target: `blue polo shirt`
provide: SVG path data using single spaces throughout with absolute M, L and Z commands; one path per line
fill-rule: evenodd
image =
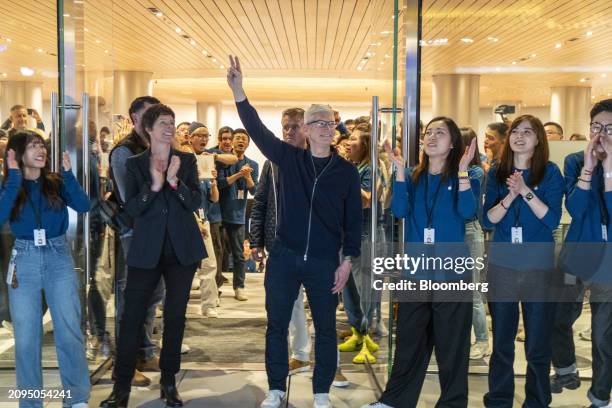
M 220 197 L 219 201 L 223 223 L 244 225 L 248 193 L 255 194 L 258 177 L 258 164 L 254 161 L 245 156 L 232 166 L 218 167 L 218 187 L 220 191 Z M 227 178 L 237 173 L 245 164 L 249 164 L 253 170 L 252 175 L 255 186 L 249 189 L 247 188 L 245 179 L 241 178 L 231 185 L 228 184 Z

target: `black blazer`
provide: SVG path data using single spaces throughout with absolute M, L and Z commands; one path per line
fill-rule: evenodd
M 128 159 L 126 163 L 127 170 L 125 207 L 126 211 L 134 220 L 134 228 L 127 260 L 128 266 L 147 269 L 151 269 L 157 266 L 163 249 L 166 227 L 177 258 L 181 265 L 189 265 L 197 263 L 207 256 L 202 237 L 196 221 L 194 212 L 201 206 L 201 192 L 199 186 L 195 155 L 171 149 L 170 158 L 174 155 L 180 157 L 180 167 L 177 173 L 179 182 L 175 191 L 166 182 L 159 192 L 151 191 L 152 179 L 149 171 L 151 152 L 147 150 Z

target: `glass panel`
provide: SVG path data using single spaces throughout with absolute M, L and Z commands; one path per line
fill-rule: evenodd
M 114 27 L 113 11 L 115 2 L 107 1 L 85 2 L 83 6 L 83 24 L 77 26 L 81 33 L 81 38 L 77 45 L 77 55 L 81 56 L 76 67 L 80 86 L 85 95 L 81 98 L 88 103 L 87 115 L 88 127 L 89 186 L 92 208 L 89 214 L 89 273 L 87 299 L 87 355 L 92 369 L 109 359 L 114 348 L 115 318 L 115 269 L 122 266 L 122 254 L 117 233 L 107 225 L 102 217 L 100 202 L 113 188 L 109 176 L 109 154 L 113 144 L 115 126 L 113 122 Z
M 0 134 L 0 167 L 4 166 L 3 159 L 8 135 L 21 128 L 34 129 L 46 139 L 48 147 L 53 148 L 50 138 L 53 126 L 52 93 L 58 90 L 58 72 L 56 10 L 56 2 L 52 0 L 31 0 L 19 1 L 8 0 L 0 2 L 0 13 L 4 16 L 0 32 L 0 119 L 2 130 Z M 4 223 L 0 228 L 0 318 L 2 325 L 0 329 L 0 367 L 15 367 L 15 352 L 12 325 L 13 317 L 10 312 L 6 276 L 14 240 L 8 223 Z M 48 368 L 57 368 L 56 349 L 53 341 L 51 317 L 46 303 L 43 299 L 40 309 L 43 323 L 42 353 L 43 367 Z M 10 378 L 2 385 L 8 387 L 15 384 L 14 378 Z M 57 385 L 60 378 L 51 380 Z M 17 105 L 24 107 L 10 110 Z M 0 179 L 5 174 L 0 171 Z M 13 312 L 19 314 L 20 308 Z M 47 149 L 48 156 L 52 149 Z

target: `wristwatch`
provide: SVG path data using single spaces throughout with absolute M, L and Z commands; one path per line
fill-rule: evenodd
M 526 201 L 529 201 L 534 198 L 534 195 L 531 191 L 527 193 L 524 197 Z
M 459 171 L 458 173 L 458 177 L 461 178 L 468 178 L 469 176 L 467 171 Z

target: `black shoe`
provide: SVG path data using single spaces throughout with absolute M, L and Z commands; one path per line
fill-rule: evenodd
M 178 392 L 178 390 L 175 384 L 164 384 L 160 382 L 160 398 L 163 399 L 165 398 L 165 402 L 167 407 L 183 407 L 183 402 Z
M 580 387 L 581 383 L 578 372 L 574 373 L 563 375 L 556 375 L 551 376 L 550 380 L 551 392 L 557 394 L 562 392 L 564 387 L 570 390 L 574 390 Z
M 130 394 L 129 392 L 124 392 L 113 389 L 113 390 L 106 400 L 103 400 L 100 404 L 100 408 L 127 408 Z

